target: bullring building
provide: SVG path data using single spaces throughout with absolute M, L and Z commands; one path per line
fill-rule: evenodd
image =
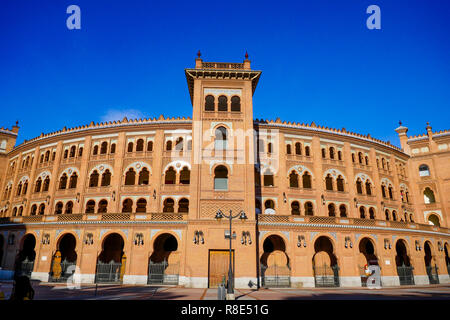
M 397 127 L 401 148 L 369 136 L 310 124 L 254 119 L 252 101 L 261 73 L 251 69 L 248 57 L 241 63 L 204 62 L 199 55 L 193 68 L 185 69 L 192 110 L 192 118 L 164 118 L 132 119 L 79 126 L 41 135 L 16 146 L 18 123 L 10 129 L 0 128 L 0 274 L 6 278 L 17 272 L 45 282 L 79 281 L 85 283 L 172 284 L 189 287 L 216 287 L 228 277 L 229 239 L 224 238 L 230 221 L 216 218 L 218 212 L 240 216 L 232 221 L 232 265 L 235 275 L 233 280 L 236 288 L 248 288 L 250 281 L 261 286 L 310 287 L 331 286 L 367 286 L 366 267 L 372 265 L 380 266 L 382 286 L 450 283 L 450 131 L 434 132 L 428 123 L 424 135 L 408 136 L 406 126 Z

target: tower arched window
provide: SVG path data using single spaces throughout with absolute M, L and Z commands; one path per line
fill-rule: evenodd
M 340 217 L 347 217 L 347 210 L 345 205 L 343 204 L 342 203 L 339 207 L 340 215 Z
M 299 186 L 298 180 L 298 176 L 296 172 L 294 171 L 292 171 L 289 176 L 290 183 L 290 187 L 293 188 L 298 188 Z
M 436 202 L 435 197 L 433 190 L 430 190 L 432 189 L 428 187 L 426 188 L 425 189 L 423 193 L 424 195 L 424 200 L 425 204 L 429 204 L 434 203 Z
M 293 201 L 291 204 L 291 214 L 294 215 L 300 215 L 300 206 L 298 201 Z
M 178 205 L 178 212 L 181 213 L 185 213 L 189 212 L 189 200 L 185 198 L 183 198 L 179 200 Z
M 358 178 L 356 182 L 357 193 L 360 194 L 364 193 L 362 191 L 362 181 Z
M 175 146 L 175 150 L 180 151 L 184 150 L 183 149 L 183 139 L 184 138 L 180 137 L 176 139 Z
M 339 150 L 338 153 L 338 160 L 342 161 L 343 160 L 342 155 L 342 151 Z
M 147 210 L 147 200 L 143 198 L 139 198 L 137 202 L 136 212 L 139 213 L 145 213 Z
M 49 179 L 48 175 L 44 181 L 42 189 L 43 192 L 47 192 L 49 189 L 50 181 L 50 177 Z
M 93 149 L 93 155 L 97 155 L 98 153 L 98 145 L 95 145 Z
M 128 198 L 124 200 L 122 204 L 122 213 L 130 213 L 132 212 L 133 202 L 131 199 Z
M 335 211 L 335 205 L 331 203 L 331 204 L 328 205 L 328 214 L 331 218 L 332 217 L 336 216 Z
M 185 166 L 180 172 L 180 184 L 190 184 L 190 172 L 189 168 Z
M 214 189 L 217 190 L 227 190 L 228 188 L 228 171 L 226 167 L 221 165 L 218 165 L 214 170 Z
M 210 95 L 207 95 L 205 98 L 205 111 L 214 111 L 215 109 L 215 100 L 214 96 Z
M 73 210 L 73 203 L 72 201 L 68 201 L 65 206 L 65 214 L 72 214 Z
M 134 145 L 133 142 L 130 142 L 128 143 L 127 152 L 133 152 Z
M 125 176 L 125 185 L 134 185 L 135 183 L 136 172 L 135 172 L 133 168 L 130 168 L 127 172 Z
M 375 210 L 372 206 L 369 210 L 369 218 L 371 219 L 375 219 Z
M 363 162 L 363 156 L 362 152 L 359 152 L 358 155 L 358 159 L 360 164 L 364 163 Z
M 305 148 L 305 156 L 308 156 L 309 158 L 310 154 L 310 148 L 311 147 L 307 146 Z
M 227 131 L 225 127 L 219 126 L 215 131 L 215 149 L 218 150 L 225 150 L 227 147 Z
M 73 145 L 70 149 L 70 154 L 68 155 L 72 158 L 73 157 L 75 157 L 76 151 L 76 147 L 74 146 Z
M 45 209 L 45 204 L 40 204 L 39 209 L 39 215 L 44 215 Z
M 31 209 L 30 214 L 33 216 L 37 214 L 37 205 L 35 204 L 33 205 L 32 205 Z
M 96 187 L 98 186 L 99 178 L 99 172 L 98 174 L 97 170 L 93 170 L 95 171 L 90 175 L 89 186 L 90 187 Z
M 329 151 L 330 155 L 330 159 L 334 159 L 335 157 L 335 151 L 334 147 L 330 147 Z
M 326 149 L 324 148 L 321 149 L 322 154 L 322 158 L 324 158 L 325 160 L 326 156 Z
M 382 194 L 383 198 L 387 198 L 386 193 L 386 186 L 384 185 L 381 186 Z
M 101 186 L 109 186 L 111 181 L 111 173 L 109 169 L 106 169 L 104 173 L 102 175 L 101 182 Z
M 369 165 L 369 160 L 368 156 L 365 156 L 365 164 L 368 165 Z
M 165 173 L 165 184 L 175 184 L 176 180 L 176 172 L 173 167 L 169 167 Z
M 107 211 L 108 201 L 105 199 L 103 199 L 99 201 L 98 206 L 97 213 L 107 213 Z
M 295 143 L 295 154 L 297 155 L 301 155 L 302 153 L 301 143 L 300 142 L 296 142 L 298 143 Z
M 312 180 L 311 175 L 307 172 L 305 172 L 302 177 L 303 183 L 303 188 L 312 188 Z
M 264 173 L 264 186 L 274 186 L 274 176 L 270 169 L 266 169 L 266 171 Z
M 77 184 L 77 181 L 78 177 L 76 172 L 73 172 L 73 173 L 70 178 L 69 181 L 69 188 L 71 189 L 76 188 Z
M 101 143 L 100 154 L 106 154 L 107 152 L 108 147 L 108 143 L 107 142 L 103 142 Z
M 305 215 L 309 216 L 313 216 L 314 215 L 314 211 L 312 202 L 309 202 L 309 201 L 304 204 L 305 210 Z
M 63 204 L 62 202 L 58 202 L 55 207 L 55 214 L 62 214 L 63 210 Z
M 391 185 L 388 187 L 389 198 L 392 199 L 393 199 L 393 189 Z
M 168 198 L 164 200 L 163 205 L 163 212 L 167 212 L 172 213 L 174 212 L 174 200 L 172 198 Z
M 68 178 L 66 173 L 65 173 L 61 176 L 60 181 L 59 189 L 66 189 L 67 185 L 67 182 Z
M 35 187 L 35 192 L 37 193 L 41 191 L 42 181 L 41 177 L 39 177 L 36 182 Z
M 343 177 L 339 175 L 337 179 L 337 191 L 345 192 L 344 191 L 344 181 Z
M 426 176 L 430 176 L 430 172 L 429 167 L 425 164 L 423 164 L 419 166 L 419 176 L 422 177 Z
M 268 143 L 268 154 L 271 154 L 273 152 L 272 147 L 272 143 Z
M 218 111 L 228 111 L 228 99 L 227 97 L 222 95 L 223 96 L 219 96 L 218 101 Z
M 68 157 L 69 151 L 67 148 L 64 152 L 64 156 L 63 154 L 64 159 L 67 159 Z
M 82 157 L 83 153 L 83 147 L 80 147 L 78 151 L 78 157 Z
M 371 184 L 369 180 L 367 180 L 365 184 L 366 188 L 366 194 L 368 195 L 372 195 L 371 186 Z
M 231 111 L 238 112 L 242 111 L 241 110 L 241 104 L 240 97 L 236 96 L 233 96 L 231 99 Z
M 139 176 L 139 180 L 138 184 L 141 185 L 148 185 L 149 183 L 149 172 L 147 168 L 145 167 L 140 171 Z
M 286 146 L 286 152 L 287 154 L 291 154 L 291 146 L 292 145 L 288 144 Z
M 360 213 L 360 217 L 361 219 L 365 219 L 366 217 L 366 213 L 364 205 L 363 207 L 362 205 L 359 209 Z
M 136 151 L 138 152 L 142 152 L 144 149 L 144 140 L 142 139 L 138 139 L 136 145 Z
M 172 141 L 170 140 L 169 139 L 166 143 L 166 151 L 171 151 L 172 149 Z
M 148 152 L 152 152 L 153 150 L 153 141 L 148 141 L 147 146 L 147 150 Z
M 110 147 L 110 152 L 111 154 L 115 154 L 116 148 L 116 144 L 114 143 L 112 143 Z
M 326 190 L 333 190 L 333 180 L 330 174 L 328 174 L 325 179 Z

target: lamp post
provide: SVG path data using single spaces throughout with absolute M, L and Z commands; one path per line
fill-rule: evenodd
M 238 217 L 242 220 L 246 220 L 248 218 L 243 210 L 238 214 L 234 216 L 232 214 L 232 210 L 230 210 L 230 214 L 229 215 L 225 215 L 220 209 L 216 214 L 215 218 L 218 220 L 225 218 L 229 219 L 229 259 L 228 281 L 227 292 L 227 300 L 234 300 L 233 280 L 232 259 L 232 219 L 234 219 Z M 225 238 L 227 238 L 227 235 L 225 235 Z

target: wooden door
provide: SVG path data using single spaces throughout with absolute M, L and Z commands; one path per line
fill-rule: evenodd
M 225 285 L 228 281 L 229 261 L 229 250 L 209 250 L 209 269 L 208 288 L 217 288 L 222 282 L 225 278 Z M 233 249 L 232 253 L 233 273 L 234 271 L 234 251 Z

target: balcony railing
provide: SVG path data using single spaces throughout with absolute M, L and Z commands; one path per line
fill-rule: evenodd
M 244 69 L 244 64 L 242 63 L 228 63 L 208 62 L 203 62 L 202 65 L 203 69 Z

